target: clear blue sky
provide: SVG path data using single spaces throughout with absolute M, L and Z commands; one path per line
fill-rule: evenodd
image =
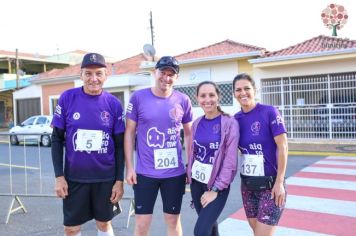
M 51 55 L 78 49 L 89 51 L 94 51 L 121 59 L 135 55 L 141 52 L 144 44 L 151 42 L 149 26 L 149 13 L 152 9 L 155 35 L 155 45 L 158 56 L 165 55 L 176 55 L 227 39 L 263 47 L 269 50 L 275 50 L 283 48 L 322 34 L 331 36 L 331 31 L 324 26 L 321 19 L 321 12 L 328 4 L 333 3 L 343 5 L 348 12 L 349 18 L 348 23 L 338 32 L 339 36 L 356 40 L 356 0 L 329 1 L 323 0 L 273 0 L 269 1 L 255 0 L 175 0 L 103 0 L 99 1 L 87 0 L 6 0 L 1 3 L 0 21 L 2 25 L 0 41 L 0 49 L 13 50 L 17 48 L 23 52 L 37 53 Z

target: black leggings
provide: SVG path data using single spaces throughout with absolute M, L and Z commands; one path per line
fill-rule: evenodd
M 199 182 L 193 179 L 191 185 L 190 184 L 191 189 L 191 193 L 195 209 L 198 214 L 198 218 L 194 230 L 194 236 L 219 236 L 217 220 L 223 209 L 226 203 L 227 199 L 230 189 L 230 187 L 219 192 L 217 198 L 206 206 L 207 207 L 203 208 L 202 207 L 200 200 L 201 197 L 206 190 L 208 192 L 207 185 Z

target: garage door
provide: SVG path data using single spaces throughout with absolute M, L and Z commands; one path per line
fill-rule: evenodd
M 41 115 L 40 102 L 40 98 L 33 98 L 29 99 L 22 99 L 16 100 L 17 108 L 17 123 L 19 124 L 29 117 L 32 116 L 37 115 Z

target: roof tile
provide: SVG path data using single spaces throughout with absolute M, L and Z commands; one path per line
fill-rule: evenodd
M 356 40 L 352 40 L 345 38 L 340 38 L 321 35 L 305 41 L 295 45 L 276 51 L 266 53 L 265 56 L 266 57 L 288 56 L 307 53 L 311 53 L 340 50 L 351 48 L 356 48 Z
M 199 49 L 182 54 L 175 56 L 177 60 L 183 60 L 201 58 L 209 57 L 214 56 L 218 56 L 239 53 L 244 53 L 253 51 L 266 50 L 263 48 L 251 45 L 240 43 L 228 39 L 221 42 L 210 45 Z

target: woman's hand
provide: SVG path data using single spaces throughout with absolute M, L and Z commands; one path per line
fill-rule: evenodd
M 216 199 L 218 195 L 218 193 L 213 191 L 206 191 L 201 197 L 201 203 L 203 208 L 204 208 L 210 203 Z

